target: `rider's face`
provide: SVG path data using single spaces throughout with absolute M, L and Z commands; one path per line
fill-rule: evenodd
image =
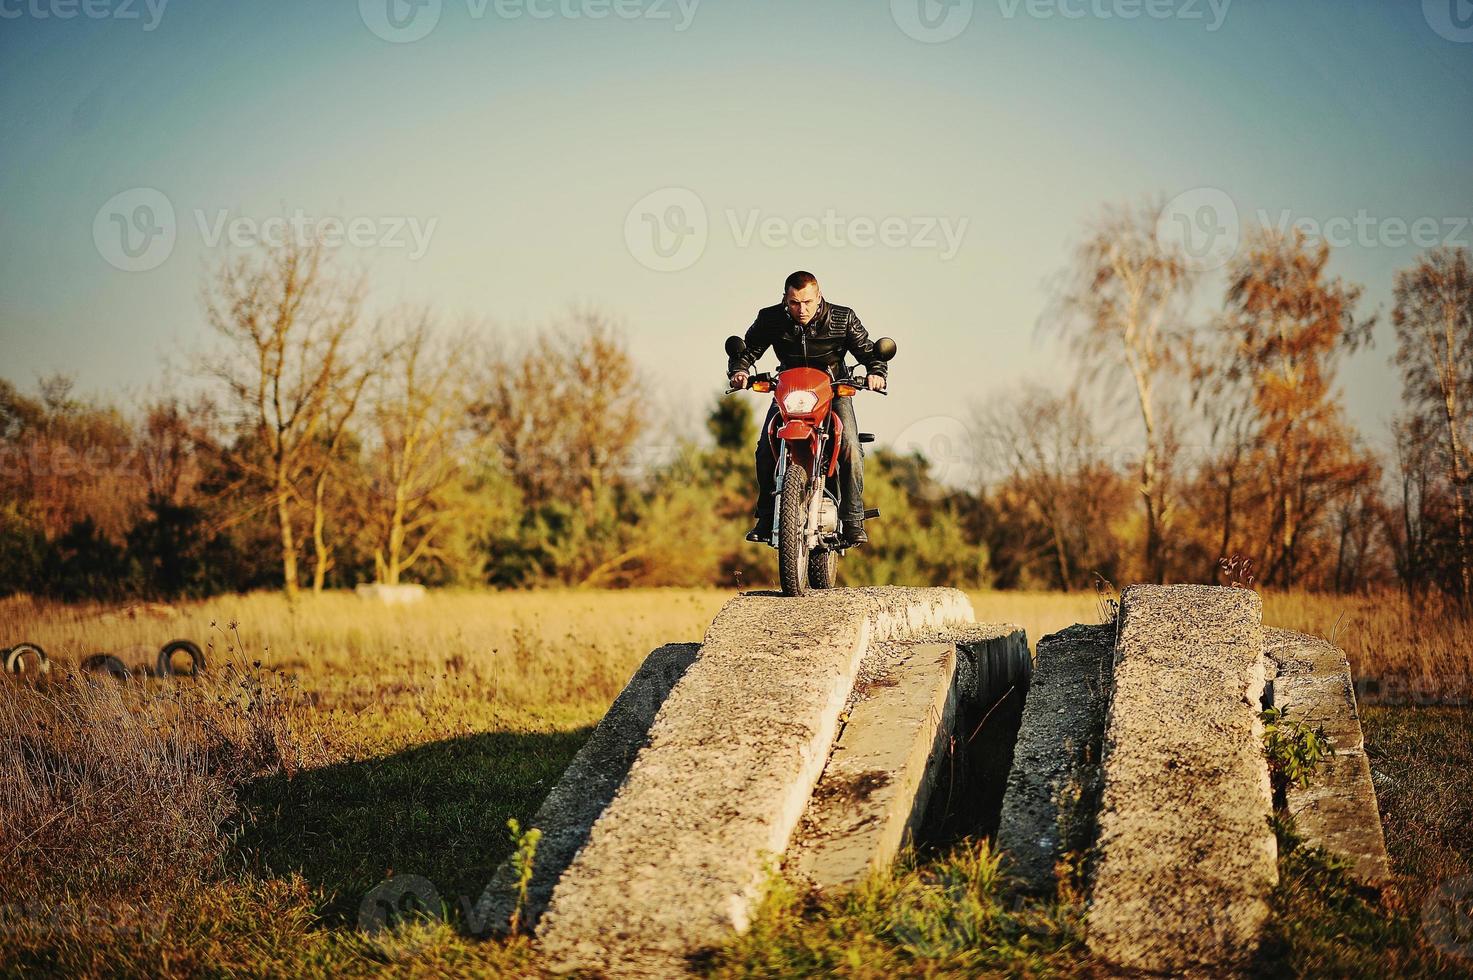
M 807 325 L 815 316 L 819 307 L 821 296 L 817 283 L 811 283 L 801 290 L 790 289 L 786 291 L 785 300 L 786 307 L 793 320 L 802 325 Z

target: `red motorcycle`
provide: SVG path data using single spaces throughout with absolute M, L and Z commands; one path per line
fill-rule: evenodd
M 859 390 L 869 390 L 862 378 L 834 378 L 824 369 L 796 366 L 774 375 L 768 373 L 749 375 L 745 389 L 765 393 L 774 391 L 779 411 L 761 437 L 769 440 L 775 449 L 776 469 L 773 532 L 768 543 L 779 552 L 780 584 L 785 596 L 804 595 L 808 590 L 833 588 L 836 578 L 838 558 L 845 551 L 839 515 L 843 512 L 838 475 L 839 452 L 845 438 L 872 443 L 873 433 L 846 433 L 833 409 L 833 398 L 854 396 Z M 887 362 L 896 355 L 896 343 L 890 338 L 879 338 L 874 345 L 879 357 Z M 726 340 L 725 351 L 733 359 L 746 351 L 744 339 L 734 335 Z M 878 509 L 866 510 L 865 519 L 879 517 Z M 743 389 L 730 387 L 726 395 Z

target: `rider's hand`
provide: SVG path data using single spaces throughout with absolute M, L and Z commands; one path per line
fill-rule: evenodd
M 886 380 L 884 376 L 877 374 L 868 374 L 866 379 L 867 381 L 867 386 L 869 390 L 878 391 L 884 390 L 886 385 Z
M 748 379 L 748 374 L 744 371 L 736 371 L 731 374 L 729 380 L 731 387 L 735 389 L 742 389 L 746 387 Z

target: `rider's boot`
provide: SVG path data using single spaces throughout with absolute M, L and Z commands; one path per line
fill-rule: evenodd
M 766 542 L 771 539 L 772 531 L 772 514 L 759 514 L 753 527 L 746 535 L 746 540 L 758 543 Z
M 864 529 L 864 522 L 862 516 L 844 520 L 844 542 L 846 547 L 855 547 L 868 543 L 869 539 Z

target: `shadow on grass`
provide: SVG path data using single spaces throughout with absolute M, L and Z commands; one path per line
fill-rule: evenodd
M 319 910 L 326 926 L 355 925 L 364 894 L 390 876 L 418 875 L 432 883 L 453 916 L 480 895 L 497 865 L 513 850 L 506 823 L 512 816 L 525 825 L 591 732 L 591 726 L 565 732 L 541 733 L 494 732 L 456 738 L 412 748 L 386 757 L 304 771 L 292 779 L 276 776 L 251 783 L 242 793 L 236 850 L 254 873 L 277 878 L 295 870 L 326 898 Z

